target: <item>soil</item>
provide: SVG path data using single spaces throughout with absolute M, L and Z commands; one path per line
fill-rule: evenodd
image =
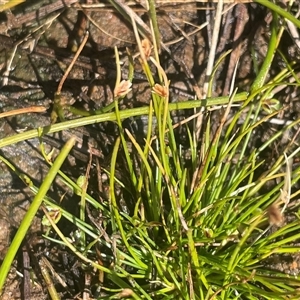
M 49 13 L 49 8 L 59 7 L 63 1 L 34 0 L 24 2 L 12 10 L 0 13 L 0 59 L 2 86 L 0 93 L 0 110 L 5 111 L 32 106 L 47 106 L 47 112 L 43 114 L 31 113 L 0 119 L 0 139 L 18 132 L 51 124 L 50 116 L 53 106 L 54 95 L 62 77 L 82 39 L 85 31 L 89 31 L 88 41 L 63 86 L 61 96 L 66 102 L 83 109 L 98 109 L 112 103 L 116 72 L 114 47 L 118 47 L 122 63 L 122 77 L 126 80 L 128 63 L 126 47 L 133 53 L 138 52 L 131 25 L 113 8 L 108 6 L 85 10 L 84 15 L 77 1 L 64 1 L 72 4 Z M 204 81 L 216 4 L 210 4 L 207 10 L 206 4 L 192 2 L 188 4 L 174 3 L 167 5 L 157 5 L 158 23 L 162 40 L 170 49 L 172 57 L 162 50 L 161 57 L 162 64 L 171 82 L 171 101 L 184 101 L 195 98 L 194 84 L 197 84 L 201 94 Z M 213 91 L 215 96 L 228 94 L 228 78 L 232 77 L 232 67 L 239 57 L 239 65 L 235 84 L 242 90 L 248 90 L 248 84 L 255 76 L 252 54 L 256 57 L 258 64 L 262 63 L 266 54 L 270 32 L 269 28 L 272 17 L 268 11 L 258 4 L 249 3 L 232 6 L 224 15 L 217 51 L 216 60 L 229 49 L 234 49 L 221 64 L 216 74 Z M 39 215 L 35 218 L 30 234 L 17 258 L 9 275 L 2 299 L 49 299 L 38 262 L 43 254 L 62 270 L 73 269 L 68 273 L 61 271 L 60 275 L 68 283 L 69 291 L 57 284 L 63 299 L 76 299 L 81 292 L 82 282 L 76 277 L 81 272 L 74 258 L 62 263 L 62 258 L 69 253 L 58 250 L 40 239 L 43 231 Z M 0 222 L 0 259 L 4 257 L 8 246 L 33 196 L 30 190 L 4 163 L 0 162 L 1 217 Z M 44 139 L 46 150 L 53 148 L 60 149 L 71 134 L 76 134 L 79 140 L 86 141 L 95 149 L 94 153 L 101 165 L 107 164 L 115 137 L 115 127 L 106 123 L 100 126 L 92 126 L 74 131 L 66 130 L 59 134 L 50 135 Z M 8 160 L 37 184 L 42 181 L 49 167 L 42 157 L 37 138 L 0 149 L 0 155 Z M 126 100 L 121 103 L 122 107 L 137 107 L 149 102 L 151 93 L 140 66 L 136 65 L 133 91 Z M 300 117 L 300 109 L 299 92 L 296 87 L 291 86 L 282 88 L 279 100 L 288 107 L 281 116 L 281 120 L 292 120 Z M 78 147 L 63 169 L 74 178 L 84 173 L 89 157 L 87 147 Z M 299 50 L 290 35 L 285 32 L 280 48 L 289 60 L 299 59 Z M 266 124 L 249 146 L 249 149 L 269 138 L 281 125 Z M 293 129 L 277 143 L 277 149 L 266 149 L 266 158 L 271 161 L 287 144 L 294 133 Z M 58 199 L 63 196 L 66 205 L 70 205 L 71 193 L 64 195 L 64 189 L 61 182 L 56 182 L 51 195 Z M 148 18 L 145 8 L 138 3 L 130 7 L 148 25 Z M 29 264 L 35 275 L 35 280 L 31 281 L 24 275 L 25 257 L 29 259 Z M 19 43 L 8 72 L 6 70 L 13 47 Z M 194 33 L 192 32 L 208 19 L 209 25 Z M 278 70 L 275 64 L 270 71 L 270 77 Z M 285 269 L 292 268 L 295 275 L 295 264 L 290 264 Z M 283 64 L 279 55 L 274 61 Z M 48 8 L 47 12 L 43 17 L 42 8 Z M 93 166 L 91 171 L 94 175 L 98 170 Z M 186 70 L 177 63 L 183 62 Z M 27 285 L 23 283 L 27 279 Z

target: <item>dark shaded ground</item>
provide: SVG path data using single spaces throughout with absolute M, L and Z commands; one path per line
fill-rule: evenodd
M 112 102 L 112 92 L 115 82 L 116 69 L 113 48 L 117 45 L 124 65 L 122 77 L 126 79 L 127 59 L 125 47 L 128 47 L 134 54 L 137 49 L 130 24 L 111 8 L 102 8 L 85 11 L 91 20 L 89 21 L 76 4 L 71 7 L 59 9 L 40 18 L 43 10 L 38 11 L 32 19 L 25 17 L 44 7 L 56 7 L 50 5 L 51 1 L 35 0 L 23 4 L 15 8 L 12 13 L 0 13 L 0 61 L 2 80 L 7 80 L 0 91 L 0 109 L 4 111 L 35 105 L 48 106 L 48 112 L 42 115 L 30 114 L 11 117 L 0 120 L 0 139 L 19 131 L 49 124 L 54 95 L 59 82 L 86 30 L 90 32 L 89 40 L 63 87 L 62 96 L 67 102 L 86 109 L 98 109 Z M 201 90 L 204 80 L 214 13 L 214 3 L 211 10 L 203 10 L 202 3 L 159 5 L 158 7 L 159 25 L 163 41 L 170 49 L 176 61 L 164 52 L 161 54 L 162 64 L 171 82 L 171 101 L 183 101 L 194 97 L 193 82 L 176 62 L 181 60 L 195 79 Z M 251 55 L 251 48 L 258 61 L 262 62 L 266 54 L 271 16 L 264 8 L 256 4 L 239 4 L 229 10 L 224 16 L 217 54 L 218 58 L 227 50 L 234 48 L 232 52 L 218 70 L 214 87 L 215 95 L 228 94 L 228 87 L 237 58 L 240 57 L 237 79 L 237 84 L 241 89 L 246 90 L 254 76 L 254 72 Z M 6 248 L 33 195 L 19 178 L 0 162 L 1 220 L 0 226 L 1 258 L 5 255 Z M 103 165 L 107 164 L 114 139 L 114 127 L 107 125 L 96 126 L 55 135 L 45 138 L 46 145 L 59 149 L 71 134 L 76 134 L 78 138 L 89 142 L 95 149 L 95 158 Z M 47 172 L 48 168 L 40 154 L 38 140 L 31 140 L 0 149 L 0 153 L 27 175 L 36 183 L 40 182 Z M 38 278 L 40 272 L 37 262 L 42 254 L 50 257 L 51 245 L 33 240 L 28 240 L 24 245 L 24 254 L 20 253 L 9 278 L 3 299 L 18 299 L 27 297 L 21 282 L 24 282 L 16 272 L 22 272 L 27 255 Z M 72 298 L 82 291 L 82 280 L 77 277 L 81 271 L 75 259 L 63 260 L 64 252 L 58 252 L 54 247 L 52 260 L 57 266 L 70 289 L 70 294 L 58 284 L 58 289 L 64 293 L 63 299 Z M 123 103 L 123 107 L 135 107 L 149 102 L 151 92 L 139 66 L 137 66 L 134 80 L 133 91 Z M 280 93 L 280 101 L 288 106 L 280 117 L 284 120 L 292 120 L 299 117 L 299 91 L 294 87 L 284 87 Z M 76 163 L 71 159 L 65 166 L 75 178 L 85 172 L 89 154 L 84 148 L 73 153 Z M 280 47 L 290 60 L 299 58 L 299 50 L 289 35 L 285 33 Z M 269 138 L 281 125 L 266 124 L 252 141 L 251 148 Z M 47 299 L 47 292 L 41 281 L 37 279 L 36 284 L 30 287 L 31 299 Z M 266 156 L 271 162 L 295 133 L 292 131 L 279 142 L 276 149 L 266 149 Z M 147 14 L 141 5 L 130 7 L 147 23 Z M 8 73 L 4 73 L 14 46 L 20 42 Z M 42 231 L 38 217 L 32 229 L 32 235 L 39 237 Z M 64 193 L 58 182 L 52 193 L 57 198 Z M 207 20 L 211 23 L 207 27 L 190 35 L 188 35 Z M 282 63 L 278 56 L 278 68 L 275 64 L 269 75 L 275 74 Z M 67 206 L 71 195 L 67 195 L 64 201 Z M 69 274 L 64 274 L 63 269 L 73 269 Z M 97 179 L 95 166 L 91 171 Z M 58 5 L 61 1 L 52 1 Z

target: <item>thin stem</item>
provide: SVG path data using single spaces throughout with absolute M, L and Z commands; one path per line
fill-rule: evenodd
M 115 112 L 105 113 L 106 114 L 95 115 L 95 113 L 91 113 L 89 116 L 80 118 L 79 119 L 66 121 L 51 125 L 46 126 L 38 129 L 31 130 L 8 137 L 0 139 L 0 148 L 22 141 L 33 138 L 39 137 L 41 132 L 44 134 L 48 134 L 82 126 L 109 121 L 116 121 L 116 116 Z M 178 103 L 169 103 L 169 110 L 171 111 L 185 109 L 190 109 L 199 107 L 203 106 L 207 107 L 216 105 L 220 105 L 228 103 L 228 97 L 219 97 L 205 100 L 189 101 L 182 102 Z M 125 110 L 119 112 L 121 120 L 132 117 L 135 117 L 143 115 L 149 115 L 149 106 Z M 240 93 L 234 98 L 233 102 L 241 102 L 247 100 L 247 93 Z

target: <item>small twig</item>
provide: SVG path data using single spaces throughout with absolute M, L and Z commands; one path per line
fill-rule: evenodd
M 283 214 L 290 201 L 291 189 L 291 171 L 293 160 L 291 157 L 289 159 L 287 156 L 285 152 L 283 152 L 286 163 L 286 172 L 285 176 L 284 185 L 281 191 L 281 199 L 284 203 L 284 205 L 281 211 L 282 215 Z
M 201 98 L 205 99 L 207 96 L 209 84 L 209 80 L 212 73 L 213 67 L 214 66 L 215 54 L 217 46 L 219 34 L 222 15 L 223 5 L 223 0 L 219 0 L 218 2 L 214 26 L 212 38 L 209 55 L 207 66 L 206 75 L 206 79 L 203 88 L 203 93 Z M 195 136 L 196 140 L 199 140 L 202 124 L 203 116 L 204 115 L 200 114 L 196 122 L 195 129 Z
M 75 62 L 79 56 L 88 39 L 89 35 L 89 32 L 87 31 L 84 36 L 83 40 L 74 56 L 72 61 L 65 72 L 65 73 L 60 82 L 58 86 L 56 94 L 59 95 L 60 95 L 61 90 L 64 83 L 74 65 Z
M 42 261 L 43 265 L 48 268 L 52 275 L 56 280 L 58 282 L 66 289 L 68 290 L 68 287 L 66 283 L 57 272 L 56 272 L 51 264 L 45 256 L 41 257 L 40 261 Z M 42 207 L 43 210 L 46 210 L 44 209 L 46 208 Z
M 287 24 L 290 34 L 296 45 L 300 50 L 300 36 L 298 31 L 297 28 L 294 23 L 288 20 L 286 20 Z M 300 10 L 298 8 L 298 11 L 296 15 L 294 16 L 298 19 L 300 14 Z M 291 2 L 289 6 L 291 6 L 292 3 Z M 294 2 L 293 0 L 292 2 Z
M 15 56 L 17 48 L 18 48 L 18 45 L 15 45 L 13 48 L 13 50 L 11 54 L 10 58 L 8 62 L 5 70 L 3 74 L 3 77 L 2 82 L 0 88 L 1 88 L 7 85 L 8 81 L 9 74 L 11 69 L 12 62 Z
M 31 106 L 33 107 L 28 107 L 14 110 L 10 111 L 5 111 L 7 112 L 0 113 L 0 119 L 5 117 L 17 115 L 26 113 L 30 113 L 37 112 L 35 113 L 44 112 L 48 109 L 46 107 L 40 106 Z
M 23 266 L 23 291 L 24 299 L 31 299 L 30 279 L 30 256 L 25 246 L 25 249 L 22 250 Z
M 53 282 L 47 269 L 41 260 L 39 262 L 41 273 L 43 277 L 47 287 L 49 294 L 51 298 L 52 299 L 56 300 L 60 300 L 61 299 L 58 294 L 56 290 Z

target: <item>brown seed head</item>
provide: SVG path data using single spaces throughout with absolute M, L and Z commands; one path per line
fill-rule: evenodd
M 132 83 L 128 80 L 123 80 L 115 87 L 114 92 L 114 97 L 116 98 L 120 97 L 124 97 L 127 93 L 131 91 L 131 89 Z
M 148 60 L 151 54 L 151 44 L 149 40 L 147 39 L 143 39 L 141 43 L 142 49 L 147 60 Z
M 159 84 L 155 84 L 153 88 L 153 92 L 162 97 L 167 97 L 168 93 L 167 88 Z
M 284 219 L 283 215 L 280 210 L 277 204 L 272 204 L 268 209 L 267 213 L 268 215 L 269 224 L 271 225 L 280 226 L 283 224 Z

